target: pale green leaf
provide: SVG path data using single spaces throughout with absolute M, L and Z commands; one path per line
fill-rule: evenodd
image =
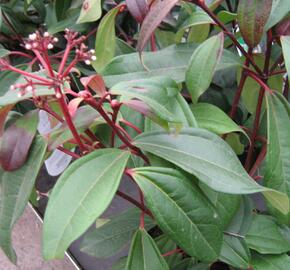
M 79 17 L 77 21 L 77 24 L 81 23 L 97 21 L 101 16 L 102 14 L 102 5 L 101 0 L 85 0 L 83 3 Z

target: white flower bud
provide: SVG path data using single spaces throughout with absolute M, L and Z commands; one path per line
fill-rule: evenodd
M 85 64 L 88 65 L 92 64 L 91 63 L 91 61 L 87 59 L 86 61 L 85 59 Z
M 60 94 L 62 93 L 56 93 L 56 98 L 60 99 L 62 95 Z
M 56 37 L 54 37 L 53 39 L 53 43 L 54 41 L 55 43 L 59 41 L 60 40 Z
M 36 42 L 35 41 L 32 45 L 33 48 L 37 48 L 38 47 L 38 43 Z
M 93 61 L 97 60 L 97 58 L 94 54 L 92 57 L 91 55 L 91 60 Z
M 31 34 L 29 35 L 29 39 L 33 41 L 36 40 L 37 36 L 36 33 Z
M 10 85 L 10 90 L 15 90 L 17 88 L 13 85 Z
M 49 43 L 47 46 L 48 49 L 52 49 L 54 47 L 53 44 Z
M 90 49 L 90 53 L 93 54 L 95 54 L 95 50 L 94 49 Z
M 18 98 L 22 97 L 23 95 L 20 91 L 17 95 Z
M 45 37 L 49 37 L 51 35 L 47 32 L 44 32 L 43 36 Z
M 26 45 L 25 43 L 25 47 L 27 50 L 31 50 L 32 48 L 31 44 L 27 43 Z
M 28 92 L 32 91 L 33 89 L 34 88 L 30 85 L 28 86 L 24 89 Z

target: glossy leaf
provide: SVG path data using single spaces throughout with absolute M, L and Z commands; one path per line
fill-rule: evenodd
M 223 241 L 223 243 L 220 257 L 219 259 L 224 262 L 234 267 L 236 267 L 240 269 L 245 269 L 249 268 L 250 264 L 250 252 L 248 247 L 244 239 L 243 238 L 239 238 L 227 235 L 225 235 Z
M 290 155 L 290 144 L 289 140 L 290 132 L 290 108 L 289 104 L 281 94 L 275 92 L 272 94 L 266 94 L 267 109 L 268 147 L 266 158 L 266 169 L 264 178 L 266 186 L 286 193 L 290 198 L 290 169 L 289 165 Z M 282 216 L 278 213 L 279 220 L 289 224 L 290 220 L 290 215 Z
M 266 24 L 271 11 L 272 4 L 272 0 L 240 0 L 238 8 L 238 24 L 243 37 L 248 46 L 253 48 L 258 45 L 261 39 L 264 32 L 264 28 Z
M 165 107 L 170 101 L 170 100 L 175 98 L 179 92 L 178 85 L 172 79 L 165 77 L 155 77 L 157 78 L 138 80 L 123 82 L 115 85 L 110 89 L 110 93 L 117 95 L 121 95 L 122 101 L 126 100 L 137 99 L 142 101 L 150 107 L 151 111 L 148 112 L 147 115 L 154 114 L 152 117 L 154 120 L 154 115 L 163 120 L 169 123 L 176 125 L 181 124 L 176 116 L 170 112 L 170 109 Z
M 28 202 L 32 190 L 37 176 L 42 164 L 46 150 L 46 143 L 40 137 L 36 137 L 29 153 L 29 157 L 23 166 L 19 169 L 12 172 L 8 172 L 0 169 L 0 240 L 0 246 L 12 262 L 16 263 L 16 256 L 11 243 L 11 234 L 14 225 L 22 214 Z
M 135 232 L 138 228 L 140 223 L 140 209 L 134 208 L 130 208 L 130 209 L 110 218 L 108 222 L 101 226 L 85 234 L 84 238 L 81 244 L 80 250 L 85 253 L 98 258 L 106 258 L 114 255 L 125 247 L 132 238 Z M 151 229 L 154 225 L 153 221 L 147 216 L 145 216 L 146 229 Z
M 283 52 L 283 54 L 285 62 L 286 69 L 288 74 L 288 78 L 290 78 L 290 36 L 283 36 L 281 37 L 281 41 Z
M 108 12 L 102 19 L 98 27 L 95 44 L 95 53 L 97 60 L 92 63 L 93 66 L 96 71 L 99 72 L 104 69 L 105 66 L 111 61 L 115 54 L 116 45 L 115 24 L 115 19 L 121 7 L 120 5 L 119 5 Z
M 161 229 L 183 249 L 190 255 L 200 260 L 207 262 L 211 262 L 217 259 L 220 252 L 222 240 L 222 233 L 219 224 L 219 217 L 214 208 L 195 185 L 181 173 L 173 169 L 152 167 L 134 169 L 132 175 L 135 180 L 143 192 L 148 206 Z
M 137 21 L 137 22 L 141 23 L 145 17 L 149 9 L 149 7 L 146 0 L 126 0 L 127 7 L 129 11 L 132 15 Z
M 201 94 L 209 87 L 213 77 L 216 67 L 220 60 L 222 55 L 224 38 L 223 33 L 217 35 L 210 38 L 197 47 L 192 56 L 186 73 L 186 83 L 187 87 L 192 99 L 193 103 L 196 103 Z
M 263 255 L 256 253 L 253 256 L 251 263 L 253 268 L 253 270 L 288 270 L 289 268 L 290 262 L 290 258 L 287 254 L 277 255 Z
M 129 152 L 113 149 L 104 149 L 102 150 L 97 150 L 88 155 L 81 158 L 76 161 L 61 175 L 50 196 L 47 208 L 45 214 L 43 232 L 43 255 L 45 259 L 63 258 L 65 251 L 71 243 L 85 231 L 104 211 L 110 203 L 118 187 L 125 167 L 129 157 Z
M 272 2 L 272 6 L 270 15 L 266 24 L 265 29 L 267 31 L 272 27 L 275 25 L 284 18 L 290 10 L 289 0 L 273 0 Z
M 77 23 L 81 23 L 97 21 L 101 16 L 102 14 L 102 7 L 101 0 L 85 0 L 83 3 L 79 17 L 77 21 Z
M 198 103 L 198 104 L 191 106 L 192 111 L 197 121 L 199 127 L 202 128 L 206 129 L 219 135 L 220 135 L 233 132 L 240 132 L 244 134 L 246 133 L 230 118 L 230 117 L 219 108 L 211 104 L 207 103 Z
M 0 109 L 0 137 L 2 137 L 4 130 L 5 122 L 8 115 L 11 110 L 14 106 L 15 105 L 7 105 L 9 106 L 5 106 L 1 108 Z
M 0 163 L 3 169 L 7 171 L 13 171 L 19 169 L 25 162 L 31 145 L 37 130 L 38 122 L 38 112 L 39 111 L 35 110 L 28 113 L 19 119 L 5 130 L 1 139 L 0 154 Z
M 147 42 L 150 38 L 152 34 L 165 17 L 176 4 L 179 0 L 164 0 L 162 1 L 158 1 L 153 5 L 143 21 L 142 26 L 140 30 L 137 48 L 139 52 L 142 52 Z
M 255 250 L 261 254 L 281 254 L 290 251 L 290 242 L 287 241 L 282 234 L 274 218 L 269 216 L 261 215 L 255 215 L 253 221 L 249 230 L 246 236 L 246 241 L 248 245 L 251 249 Z
M 136 232 L 133 238 L 130 249 L 126 267 L 126 270 L 137 270 L 135 269 L 142 270 L 150 269 L 161 270 L 169 270 L 168 266 L 157 247 L 154 241 L 148 233 L 144 229 L 140 229 L 136 231 Z
M 153 132 L 140 135 L 134 139 L 134 143 L 137 147 L 156 155 L 171 162 L 180 167 L 184 170 L 194 175 L 201 181 L 216 191 L 232 194 L 250 194 L 258 192 L 262 192 L 269 202 L 276 208 L 283 213 L 288 213 L 289 209 L 289 202 L 288 197 L 284 194 L 268 188 L 259 185 L 251 179 L 242 166 L 236 155 L 226 143 L 219 137 L 205 130 L 194 128 L 182 130 L 179 135 L 175 136 L 164 132 Z

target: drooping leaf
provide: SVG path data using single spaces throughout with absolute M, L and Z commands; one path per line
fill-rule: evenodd
M 272 94 L 266 93 L 267 112 L 268 146 L 266 158 L 266 169 L 264 177 L 265 184 L 266 186 L 286 193 L 290 198 L 290 169 L 289 165 L 290 155 L 290 143 L 289 139 L 290 133 L 290 108 L 289 104 L 283 96 L 279 92 L 275 92 Z M 280 213 L 276 213 L 279 220 L 288 224 L 290 221 L 290 214 L 282 217 Z
M 272 6 L 270 15 L 266 24 L 265 29 L 267 31 L 275 25 L 284 18 L 290 10 L 289 0 L 272 0 Z
M 283 53 L 284 58 L 285 62 L 286 69 L 288 74 L 288 78 L 290 78 L 290 36 L 281 36 L 281 41 Z
M 140 135 L 134 139 L 134 143 L 137 147 L 154 154 L 173 163 L 188 172 L 194 175 L 201 181 L 216 191 L 232 194 L 250 194 L 258 192 L 262 192 L 269 202 L 276 208 L 283 213 L 288 213 L 289 209 L 289 201 L 286 194 L 261 186 L 252 180 L 242 166 L 236 155 L 226 143 L 219 137 L 205 130 L 194 128 L 182 130 L 177 136 L 163 132 L 153 132 Z
M 79 17 L 77 21 L 77 23 L 81 23 L 97 21 L 101 16 L 102 14 L 102 7 L 101 0 L 85 0 L 83 3 Z
M 253 221 L 249 230 L 246 235 L 246 241 L 249 247 L 254 250 L 262 254 L 281 254 L 290 251 L 290 242 L 287 241 L 282 234 L 274 218 L 270 216 L 260 215 L 254 215 Z
M 289 268 L 290 262 L 290 258 L 287 254 L 277 255 L 262 255 L 258 253 L 254 253 L 256 254 L 253 254 L 251 263 L 253 268 L 253 270 L 288 270 Z
M 216 67 L 220 60 L 222 55 L 224 38 L 223 33 L 217 35 L 210 38 L 202 43 L 194 52 L 191 58 L 186 74 L 186 83 L 187 87 L 192 99 L 193 103 L 196 103 L 200 95 L 209 87 L 213 77 Z
M 127 7 L 129 11 L 132 15 L 137 21 L 137 22 L 141 23 L 145 17 L 149 9 L 149 8 L 148 4 L 146 0 L 126 0 Z
M 109 11 L 102 19 L 99 25 L 96 37 L 95 48 L 95 54 L 98 59 L 92 63 L 94 69 L 98 72 L 102 71 L 107 64 L 111 61 L 115 54 L 116 45 L 115 24 L 115 19 L 119 11 L 122 6 L 119 5 Z
M 17 120 L 5 130 L 1 139 L 0 152 L 0 163 L 3 169 L 7 171 L 13 171 L 19 169 L 23 165 L 26 160 L 32 142 L 37 130 L 38 122 L 38 110 L 34 110 L 29 112 L 22 117 Z
M 137 270 L 135 269 L 142 270 L 150 269 L 161 270 L 169 270 L 167 263 L 166 263 L 154 241 L 148 233 L 144 229 L 140 229 L 136 231 L 136 232 L 133 238 L 131 245 L 127 262 L 126 266 L 126 270 Z
M 142 52 L 147 42 L 154 31 L 162 21 L 165 17 L 176 4 L 179 0 L 160 0 L 153 4 L 150 10 L 146 16 L 142 24 L 142 26 L 140 30 L 137 48 L 139 52 Z
M 162 230 L 182 248 L 190 255 L 200 260 L 207 262 L 211 262 L 218 258 L 221 249 L 222 237 L 218 214 L 213 207 L 196 186 L 181 173 L 174 169 L 153 167 L 138 168 L 133 170 L 132 175 L 135 180 L 138 184 L 143 192 L 148 206 Z
M 238 238 L 233 236 L 225 235 L 223 239 L 223 243 L 220 257 L 218 258 L 222 261 L 234 267 L 236 267 L 240 269 L 245 269 L 249 268 L 250 264 L 250 252 L 248 247 L 244 239 L 242 238 Z
M 12 172 L 8 172 L 0 169 L 0 240 L 0 246 L 12 262 L 16 263 L 16 256 L 11 243 L 11 233 L 14 225 L 22 214 L 27 204 L 37 176 L 42 164 L 46 150 L 46 143 L 40 137 L 36 137 L 29 153 L 29 157 L 23 166 L 19 169 Z
M 165 129 L 166 126 L 172 124 L 176 125 L 181 124 L 178 118 L 167 109 L 166 106 L 170 101 L 170 100 L 175 98 L 179 92 L 178 85 L 172 79 L 165 77 L 157 77 L 151 79 L 135 80 L 126 82 L 122 82 L 113 86 L 110 90 L 111 93 L 115 95 L 121 95 L 122 101 L 134 99 L 138 99 L 144 102 L 149 106 L 151 110 L 146 115 L 151 116 L 154 121 L 156 116 L 157 117 L 156 121 L 158 122 L 158 118 L 169 123 L 164 124 Z
M 112 217 L 109 221 L 100 227 L 86 234 L 81 244 L 80 250 L 85 253 L 98 258 L 106 258 L 114 255 L 125 247 L 132 238 L 135 232 L 138 228 L 140 223 L 140 209 L 134 208 L 130 208 L 130 209 Z M 145 215 L 145 221 L 146 229 L 151 229 L 154 225 L 153 221 Z
M 192 111 L 197 121 L 199 127 L 202 128 L 206 129 L 219 135 L 220 135 L 233 132 L 240 132 L 244 134 L 246 133 L 230 118 L 230 117 L 219 108 L 211 104 L 207 103 L 198 103 L 198 104 L 191 106 Z
M 128 152 L 115 149 L 104 149 L 97 150 L 88 155 L 81 158 L 76 161 L 61 175 L 50 196 L 44 219 L 43 236 L 43 255 L 45 259 L 63 258 L 65 251 L 71 243 L 85 231 L 104 211 L 110 203 L 118 187 L 129 156 Z
M 238 8 L 238 24 L 243 37 L 248 46 L 253 48 L 258 45 L 261 39 L 264 32 L 264 28 L 266 24 L 271 11 L 272 4 L 272 0 L 240 0 Z

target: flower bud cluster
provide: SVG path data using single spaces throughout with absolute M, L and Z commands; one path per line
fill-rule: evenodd
M 95 51 L 94 49 L 90 49 L 83 43 L 81 43 L 79 47 L 80 48 L 77 48 L 75 52 L 76 52 L 77 57 L 80 61 L 84 61 L 86 65 L 90 65 L 91 63 L 91 61 L 95 61 L 97 59 L 95 55 Z
M 41 33 L 38 31 L 35 32 L 29 35 L 27 39 L 25 39 L 24 45 L 27 50 L 37 50 L 39 51 L 50 50 L 54 48 L 54 44 L 58 42 L 58 38 L 57 37 L 53 37 L 50 33 L 47 32 Z
M 17 96 L 20 97 L 21 97 L 31 92 L 34 93 L 35 89 L 32 83 L 30 82 L 26 82 L 28 83 L 21 83 L 23 84 L 19 83 L 13 84 L 10 86 L 10 90 L 12 91 L 17 90 L 18 92 Z

